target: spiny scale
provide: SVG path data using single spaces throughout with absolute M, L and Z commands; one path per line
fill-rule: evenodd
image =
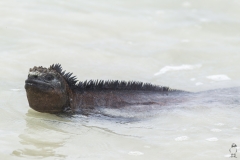
M 76 76 L 72 76 L 73 73 L 68 72 L 67 74 L 66 71 L 62 71 L 62 68 L 60 64 L 58 63 L 50 66 L 49 69 L 53 69 L 54 70 L 64 77 L 64 78 L 70 87 L 72 89 L 81 91 L 88 90 L 137 90 L 150 91 L 165 92 L 178 91 L 182 91 L 180 90 L 170 89 L 169 87 L 159 86 L 148 83 L 139 82 L 135 81 L 131 81 L 125 82 L 127 81 L 109 80 L 106 81 L 102 80 L 91 80 L 82 82 L 77 80 Z

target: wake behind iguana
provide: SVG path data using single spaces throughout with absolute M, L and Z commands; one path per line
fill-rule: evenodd
M 146 83 L 131 81 L 128 82 L 124 81 L 115 81 L 91 80 L 83 82 L 78 82 L 75 76 L 62 70 L 61 64 L 52 64 L 49 68 L 39 67 L 34 67 L 29 70 L 28 78 L 25 82 L 25 87 L 29 104 L 31 108 L 39 112 L 52 113 L 83 113 L 86 111 L 94 110 L 99 107 L 114 108 L 121 108 L 135 106 L 139 106 L 143 107 L 150 106 L 157 106 L 161 107 L 174 105 L 174 106 L 198 99 L 197 103 L 206 103 L 219 102 L 233 104 L 238 102 L 240 90 L 239 88 L 225 89 L 215 90 L 206 92 L 192 93 L 184 91 L 172 89 L 168 87 L 159 86 Z M 229 96 L 232 92 L 234 96 Z

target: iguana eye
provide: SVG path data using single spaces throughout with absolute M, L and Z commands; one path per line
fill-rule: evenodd
M 49 74 L 45 76 L 45 80 L 50 81 L 54 79 L 54 76 Z

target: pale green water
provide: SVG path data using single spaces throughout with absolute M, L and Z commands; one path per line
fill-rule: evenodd
M 58 117 L 54 115 L 38 113 L 29 108 L 24 89 L 24 83 L 30 67 L 42 65 L 47 67 L 53 63 L 61 63 L 64 69 L 77 75 L 79 80 L 92 79 L 113 79 L 142 81 L 190 91 L 199 91 L 218 88 L 240 86 L 240 69 L 239 65 L 240 55 L 240 9 L 240 4 L 239 0 L 184 1 L 178 0 L 172 1 L 162 0 L 158 1 L 134 0 L 130 2 L 125 0 L 117 1 L 100 0 L 96 1 L 80 1 L 70 0 L 50 1 L 11 0 L 0 2 L 0 98 L 0 159 L 121 159 L 226 159 L 229 154 L 228 150 L 233 142 L 240 146 L 240 130 L 239 119 L 240 108 L 229 105 L 208 107 L 204 106 L 183 108 L 168 110 L 161 110 L 155 117 L 141 121 L 130 122 L 107 118 L 78 116 L 74 118 Z

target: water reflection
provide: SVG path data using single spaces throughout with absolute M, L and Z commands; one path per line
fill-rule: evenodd
M 61 121 L 66 120 L 66 119 L 52 115 L 46 114 L 42 114 L 35 112 L 30 109 L 26 115 L 25 119 L 26 123 L 26 127 L 23 132 L 23 133 L 19 135 L 20 143 L 22 146 L 22 148 L 13 151 L 12 154 L 16 156 L 21 157 L 36 158 L 57 157 L 61 159 L 63 159 L 67 156 L 58 152 L 58 148 L 59 148 L 65 145 L 66 140 L 70 138 L 70 136 L 62 130 L 58 128 Z

